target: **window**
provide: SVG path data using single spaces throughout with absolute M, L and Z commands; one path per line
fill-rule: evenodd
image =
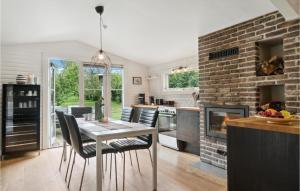
M 122 97 L 123 89 L 122 85 L 123 77 L 123 70 L 124 69 L 120 68 L 113 67 L 111 71 L 111 118 L 115 119 L 119 119 L 121 118 L 122 108 Z
M 94 111 L 95 102 L 99 100 L 102 95 L 103 82 L 102 78 L 103 79 L 104 68 L 100 66 L 96 66 L 84 65 L 83 69 L 84 85 L 84 105 L 92 107 Z
M 55 59 L 50 61 L 52 65 L 55 69 L 54 77 L 55 81 L 55 85 L 51 85 L 55 87 L 55 106 L 67 107 L 70 106 L 79 105 L 80 101 L 79 96 L 79 64 L 73 61 L 67 60 L 55 60 Z
M 172 73 L 167 73 L 165 77 L 165 89 L 168 90 L 172 90 L 193 89 L 198 88 L 199 79 L 199 75 L 197 71 L 193 70 L 189 70 L 191 71 L 187 71 Z
M 93 107 L 93 112 L 94 110 L 95 102 L 99 100 L 100 96 L 103 96 L 102 92 L 103 90 L 103 80 L 104 68 L 100 66 L 94 66 L 84 65 L 83 72 L 84 70 L 84 105 L 87 106 Z M 123 75 L 123 68 L 113 67 L 111 69 L 111 118 L 116 119 L 120 119 L 122 110 L 122 103 L 123 89 L 122 85 Z

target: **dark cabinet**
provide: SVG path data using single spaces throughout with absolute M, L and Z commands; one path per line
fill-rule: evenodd
M 200 121 L 199 116 L 200 118 L 199 111 L 181 109 L 177 109 L 176 111 L 177 115 L 177 128 L 176 137 L 179 142 L 179 150 L 183 150 L 199 155 L 200 153 L 200 129 L 199 125 Z
M 259 130 L 247 128 L 232 127 L 230 126 L 227 131 L 227 147 L 228 154 L 227 158 L 228 180 L 228 191 L 238 191 L 236 190 L 249 191 L 299 191 L 299 135 L 284 133 Z
M 3 84 L 2 116 L 2 142 L 1 153 L 2 157 L 8 154 L 19 152 L 32 151 L 40 149 L 40 85 L 23 85 Z

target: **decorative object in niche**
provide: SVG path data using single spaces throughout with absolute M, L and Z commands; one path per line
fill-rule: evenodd
M 142 85 L 142 77 L 133 77 L 133 85 Z
M 259 58 L 258 62 L 256 64 L 256 76 L 257 76 L 279 75 L 284 73 L 284 63 L 283 56 L 284 58 L 283 43 L 283 38 L 281 37 L 276 37 L 278 38 L 273 38 L 264 40 L 257 42 L 256 43 L 256 48 Z
M 240 54 L 239 53 L 239 48 L 237 47 L 232 47 L 234 48 L 225 49 L 220 51 L 214 52 L 209 53 L 209 60 L 219 59 L 222 58 L 231 56 L 236 55 Z
M 257 68 L 257 75 L 260 76 L 273 75 L 277 75 L 284 74 L 284 61 L 282 57 L 274 56 L 269 60 L 259 64 Z

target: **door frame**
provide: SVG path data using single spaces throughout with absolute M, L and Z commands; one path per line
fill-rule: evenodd
M 80 105 L 83 106 L 84 104 L 84 79 L 83 66 L 86 62 L 75 59 L 66 58 L 63 56 L 51 56 L 47 55 L 42 52 L 41 54 L 42 68 L 42 80 L 41 82 L 42 88 L 41 92 L 43 108 L 42 111 L 42 125 L 40 137 L 41 143 L 41 147 L 42 149 L 46 149 L 51 148 L 51 143 L 49 138 L 51 132 L 50 125 L 50 112 L 49 114 L 51 100 L 49 88 L 50 78 L 50 60 L 53 59 L 67 60 L 71 60 L 79 64 L 79 93 Z M 106 104 L 109 108 L 106 108 L 106 112 L 110 115 L 111 115 L 111 86 L 110 86 L 108 87 L 107 88 L 107 99 L 108 97 Z M 125 100 L 124 99 L 124 85 L 125 80 L 124 77 L 124 72 L 125 68 L 121 65 L 112 65 L 112 67 L 119 67 L 123 69 L 122 74 L 122 106 L 124 107 Z M 109 74 L 107 80 L 111 81 L 110 80 L 110 76 Z

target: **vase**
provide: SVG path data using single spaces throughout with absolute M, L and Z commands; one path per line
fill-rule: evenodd
M 102 120 L 104 116 L 103 113 L 103 106 L 102 101 L 99 101 L 95 102 L 95 119 L 99 121 L 100 121 Z

